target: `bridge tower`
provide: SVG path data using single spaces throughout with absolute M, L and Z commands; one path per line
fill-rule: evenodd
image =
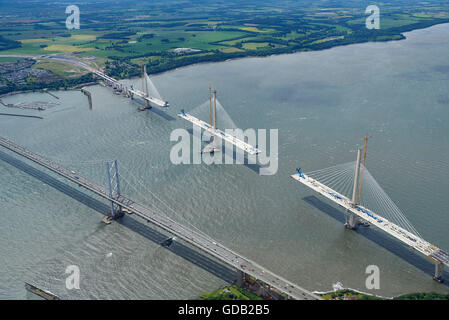
M 360 179 L 359 189 L 358 200 L 358 204 L 360 204 L 361 200 L 362 191 L 363 183 L 364 172 L 366 164 L 367 147 L 368 139 L 372 137 L 367 135 L 369 134 L 366 134 L 364 138 L 360 139 L 363 141 L 364 141 L 364 150 L 362 164 L 363 165 L 362 168 Z
M 217 92 L 214 88 L 213 95 L 214 106 L 213 113 L 213 126 L 215 130 L 217 127 L 217 118 L 216 114 L 217 116 L 216 109 L 216 96 Z
M 217 92 L 214 88 L 213 93 L 210 85 L 209 87 L 209 100 L 210 122 L 210 126 L 215 129 L 217 128 L 216 103 L 216 96 Z M 219 152 L 221 149 L 215 136 L 211 136 L 209 145 L 204 148 L 202 152 L 203 153 L 211 153 Z
M 212 93 L 211 89 L 212 90 L 211 86 L 209 86 L 209 103 L 210 119 L 210 125 L 213 126 L 212 107 Z
M 361 151 L 358 147 L 357 152 L 357 159 L 356 163 L 354 181 L 352 198 L 351 203 L 351 207 L 355 207 L 360 204 L 359 203 L 357 197 L 357 196 L 359 189 L 359 179 L 361 163 Z M 348 210 L 347 211 L 347 220 L 345 226 L 346 228 L 351 229 L 356 229 L 358 222 L 358 217 L 353 213 Z
M 435 262 L 435 273 L 433 279 L 438 282 L 442 283 L 443 281 L 442 275 L 443 277 L 444 264 L 440 262 L 436 261 Z
M 144 63 L 142 71 L 142 90 L 147 98 L 148 97 L 149 97 L 147 79 L 146 66 Z M 150 107 L 149 102 L 148 100 L 144 99 L 145 108 L 149 108 Z
M 120 195 L 120 187 L 119 174 L 117 160 L 106 163 L 107 176 L 108 180 L 109 197 L 113 199 L 118 199 Z M 110 219 L 115 219 L 123 216 L 122 207 L 118 205 L 111 201 L 111 212 Z

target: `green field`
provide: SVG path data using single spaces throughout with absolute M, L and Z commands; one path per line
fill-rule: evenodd
M 65 5 L 43 0 L 37 6 L 32 0 L 23 0 L 20 5 L 9 2 L 3 5 L 0 20 L 0 54 L 21 54 L 44 55 L 57 53 L 96 57 L 98 65 L 104 65 L 105 61 L 115 61 L 119 63 L 109 65 L 107 72 L 116 77 L 137 74 L 141 63 L 147 63 L 150 74 L 200 62 L 211 62 L 248 56 L 260 56 L 330 48 L 334 46 L 371 41 L 401 40 L 403 32 L 430 26 L 435 24 L 449 22 L 449 1 L 422 2 L 415 0 L 399 0 L 393 3 L 380 3 L 381 17 L 380 30 L 368 30 L 365 26 L 365 8 L 372 3 L 362 0 L 332 1 L 328 2 L 279 0 L 249 0 L 245 2 L 234 0 L 212 2 L 203 0 L 189 1 L 171 0 L 144 2 L 130 0 L 119 2 L 86 0 L 81 7 L 81 29 L 68 31 L 65 27 Z M 175 48 L 189 48 L 201 51 L 191 53 L 179 54 L 173 53 Z M 60 70 L 59 66 L 51 69 L 61 75 L 70 76 L 72 70 Z
M 201 294 L 200 297 L 205 300 L 261 300 L 263 299 L 254 294 L 246 290 L 235 285 L 232 285 L 216 291 L 208 293 Z

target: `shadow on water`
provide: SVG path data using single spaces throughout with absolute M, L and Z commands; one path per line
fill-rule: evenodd
M 177 119 L 174 117 L 173 117 L 162 110 L 161 108 L 152 106 L 151 108 L 145 108 L 147 109 L 140 111 L 143 112 L 148 111 L 152 112 L 168 121 L 173 121 Z M 137 102 L 139 108 L 144 106 L 144 101 L 139 99 L 135 101 Z
M 165 119 L 165 120 L 172 121 L 176 120 L 177 119 L 173 117 L 160 109 L 157 108 L 157 107 L 153 107 L 150 109 L 145 109 L 152 112 Z
M 258 174 L 260 174 L 260 169 L 263 168 L 260 164 L 256 163 L 249 163 L 248 159 L 248 155 L 246 152 L 244 155 L 243 165 L 248 168 L 254 172 Z M 233 155 L 232 153 L 233 164 L 237 164 L 237 153 L 234 147 L 233 149 Z M 192 137 L 193 135 L 193 129 L 189 128 L 188 127 L 187 131 Z M 202 149 L 203 149 L 207 146 L 207 142 L 203 140 L 202 145 Z M 225 146 L 224 142 L 222 146 L 221 152 L 222 154 L 225 150 Z M 224 157 L 222 163 L 224 164 L 225 162 Z
M 412 249 L 378 229 L 374 227 L 360 227 L 355 231 L 361 235 L 392 253 L 432 277 L 434 276 L 435 267 L 434 263 L 424 257 L 416 251 L 412 251 Z M 310 196 L 303 198 L 304 201 L 330 216 L 339 222 L 345 225 L 346 219 L 345 214 L 341 211 L 326 203 L 320 199 L 314 196 Z M 443 284 L 448 287 L 449 272 L 446 269 L 443 274 L 445 281 Z
M 67 195 L 101 214 L 106 215 L 110 213 L 110 206 L 101 201 L 96 199 L 77 189 L 26 163 L 6 153 L 0 151 L 0 159 L 46 184 Z M 218 277 L 226 282 L 231 283 L 236 280 L 236 271 L 214 260 L 184 244 L 174 240 L 171 245 L 164 248 Z M 170 236 L 163 233 L 148 225 L 142 223 L 131 217 L 126 216 L 117 221 L 123 226 L 137 233 L 159 245 Z

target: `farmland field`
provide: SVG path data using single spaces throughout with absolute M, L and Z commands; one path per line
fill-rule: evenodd
M 147 64 L 148 73 L 157 73 L 194 63 L 220 61 L 248 56 L 260 56 L 330 48 L 334 46 L 371 41 L 401 40 L 403 32 L 449 21 L 449 1 L 436 1 L 425 3 L 414 0 L 403 0 L 380 4 L 381 16 L 380 29 L 368 30 L 364 24 L 368 16 L 364 11 L 371 3 L 367 1 L 331 1 L 251 0 L 243 2 L 238 0 L 215 1 L 195 0 L 141 1 L 127 0 L 118 2 L 86 0 L 80 7 L 80 29 L 66 29 L 65 3 L 43 1 L 31 11 L 34 1 L 24 0 L 28 6 L 9 3 L 3 4 L 0 19 L 0 55 L 29 55 L 68 54 L 84 57 L 94 57 L 98 66 L 104 66 L 106 61 L 115 61 L 120 63 L 110 64 L 106 72 L 119 78 L 138 74 L 139 64 Z M 55 69 L 59 75 L 73 75 L 72 66 L 63 67 L 59 66 Z M 175 48 L 188 48 L 196 50 L 179 54 L 175 52 Z

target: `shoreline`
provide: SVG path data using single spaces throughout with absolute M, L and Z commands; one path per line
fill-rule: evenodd
M 73 86 L 66 89 L 54 89 L 50 90 L 46 89 L 35 89 L 15 91 L 10 92 L 2 94 L 0 94 L 0 99 L 6 97 L 20 94 L 24 94 L 33 92 L 40 93 L 45 93 L 45 91 L 52 91 L 56 92 L 63 91 L 73 91 L 80 90 L 80 88 L 90 86 L 97 85 L 100 83 L 96 82 L 86 82 L 88 83 L 84 83 Z
M 337 44 L 331 44 L 327 47 L 312 49 L 308 48 L 300 49 L 289 52 L 272 53 L 264 55 L 258 55 L 256 50 L 253 55 L 250 53 L 244 56 L 230 57 L 219 59 L 216 61 L 201 61 L 177 67 L 171 68 L 161 71 L 152 73 L 150 68 L 148 74 L 151 75 L 156 76 L 181 70 L 199 65 L 221 63 L 231 61 L 235 61 L 243 59 L 259 58 L 263 59 L 278 56 L 296 54 L 307 52 L 317 52 L 331 49 L 341 47 L 364 44 L 371 43 L 384 43 L 400 41 L 408 39 L 406 34 L 419 30 L 428 29 L 437 26 L 447 24 L 449 25 L 449 21 L 439 21 L 429 26 L 419 27 L 409 30 L 401 31 L 399 33 L 402 37 L 399 39 L 391 39 L 375 41 L 369 40 L 357 42 Z M 0 95 L 0 98 L 21 93 L 28 93 L 34 91 L 31 89 L 29 90 L 24 90 L 5 93 Z M 2 55 L 0 50 L 0 57 L 23 57 L 23 54 L 16 54 L 18 55 L 10 54 Z M 66 89 L 67 90 L 76 90 L 76 88 L 84 86 L 93 85 L 89 83 L 77 85 Z M 140 78 L 136 76 L 137 77 L 125 78 L 117 78 L 117 80 L 132 80 Z M 40 54 L 35 55 L 30 55 L 26 58 L 36 59 L 35 58 L 43 56 Z M 63 89 L 51 90 L 54 91 L 63 91 Z
M 389 297 L 373 294 L 361 291 L 357 289 L 349 288 L 344 288 L 344 287 L 336 290 L 322 291 L 312 291 L 312 293 L 319 295 L 323 295 L 336 293 L 340 291 L 347 290 L 360 294 L 377 298 L 387 300 L 392 300 L 397 297 L 404 295 L 405 294 L 396 295 L 398 296 Z
M 332 300 L 449 300 L 449 295 L 432 292 L 423 292 L 403 293 L 395 296 L 389 297 L 364 292 L 356 289 L 339 287 L 329 291 L 311 291 L 325 301 Z M 224 285 L 219 287 L 218 289 L 211 292 L 206 292 L 199 295 L 199 299 L 204 300 L 249 300 L 254 301 L 267 299 L 267 297 L 259 295 L 255 292 L 246 288 L 237 286 L 234 284 L 229 285 Z
M 198 65 L 219 63 L 231 61 L 235 61 L 243 59 L 260 58 L 260 59 L 269 58 L 275 56 L 279 56 L 296 54 L 310 52 L 316 52 L 328 50 L 335 48 L 356 45 L 371 43 L 386 43 L 390 42 L 403 41 L 408 39 L 406 34 L 419 30 L 423 30 L 435 27 L 436 26 L 447 24 L 449 25 L 449 21 L 441 21 L 429 26 L 421 27 L 417 27 L 417 28 L 400 32 L 400 35 L 404 37 L 397 39 L 391 39 L 375 41 L 368 40 L 359 42 L 348 43 L 331 45 L 327 47 L 316 49 L 312 49 L 306 48 L 289 52 L 277 53 L 273 53 L 265 55 L 249 54 L 244 56 L 232 58 L 233 57 L 226 58 L 222 60 L 215 61 L 211 61 L 197 62 L 183 66 L 181 66 L 166 70 L 152 73 L 150 68 L 148 74 L 151 75 L 161 75 L 167 73 L 173 72 L 179 70 Z M 135 79 L 139 77 L 132 77 L 134 78 L 128 78 L 119 79 L 117 80 L 131 79 Z

